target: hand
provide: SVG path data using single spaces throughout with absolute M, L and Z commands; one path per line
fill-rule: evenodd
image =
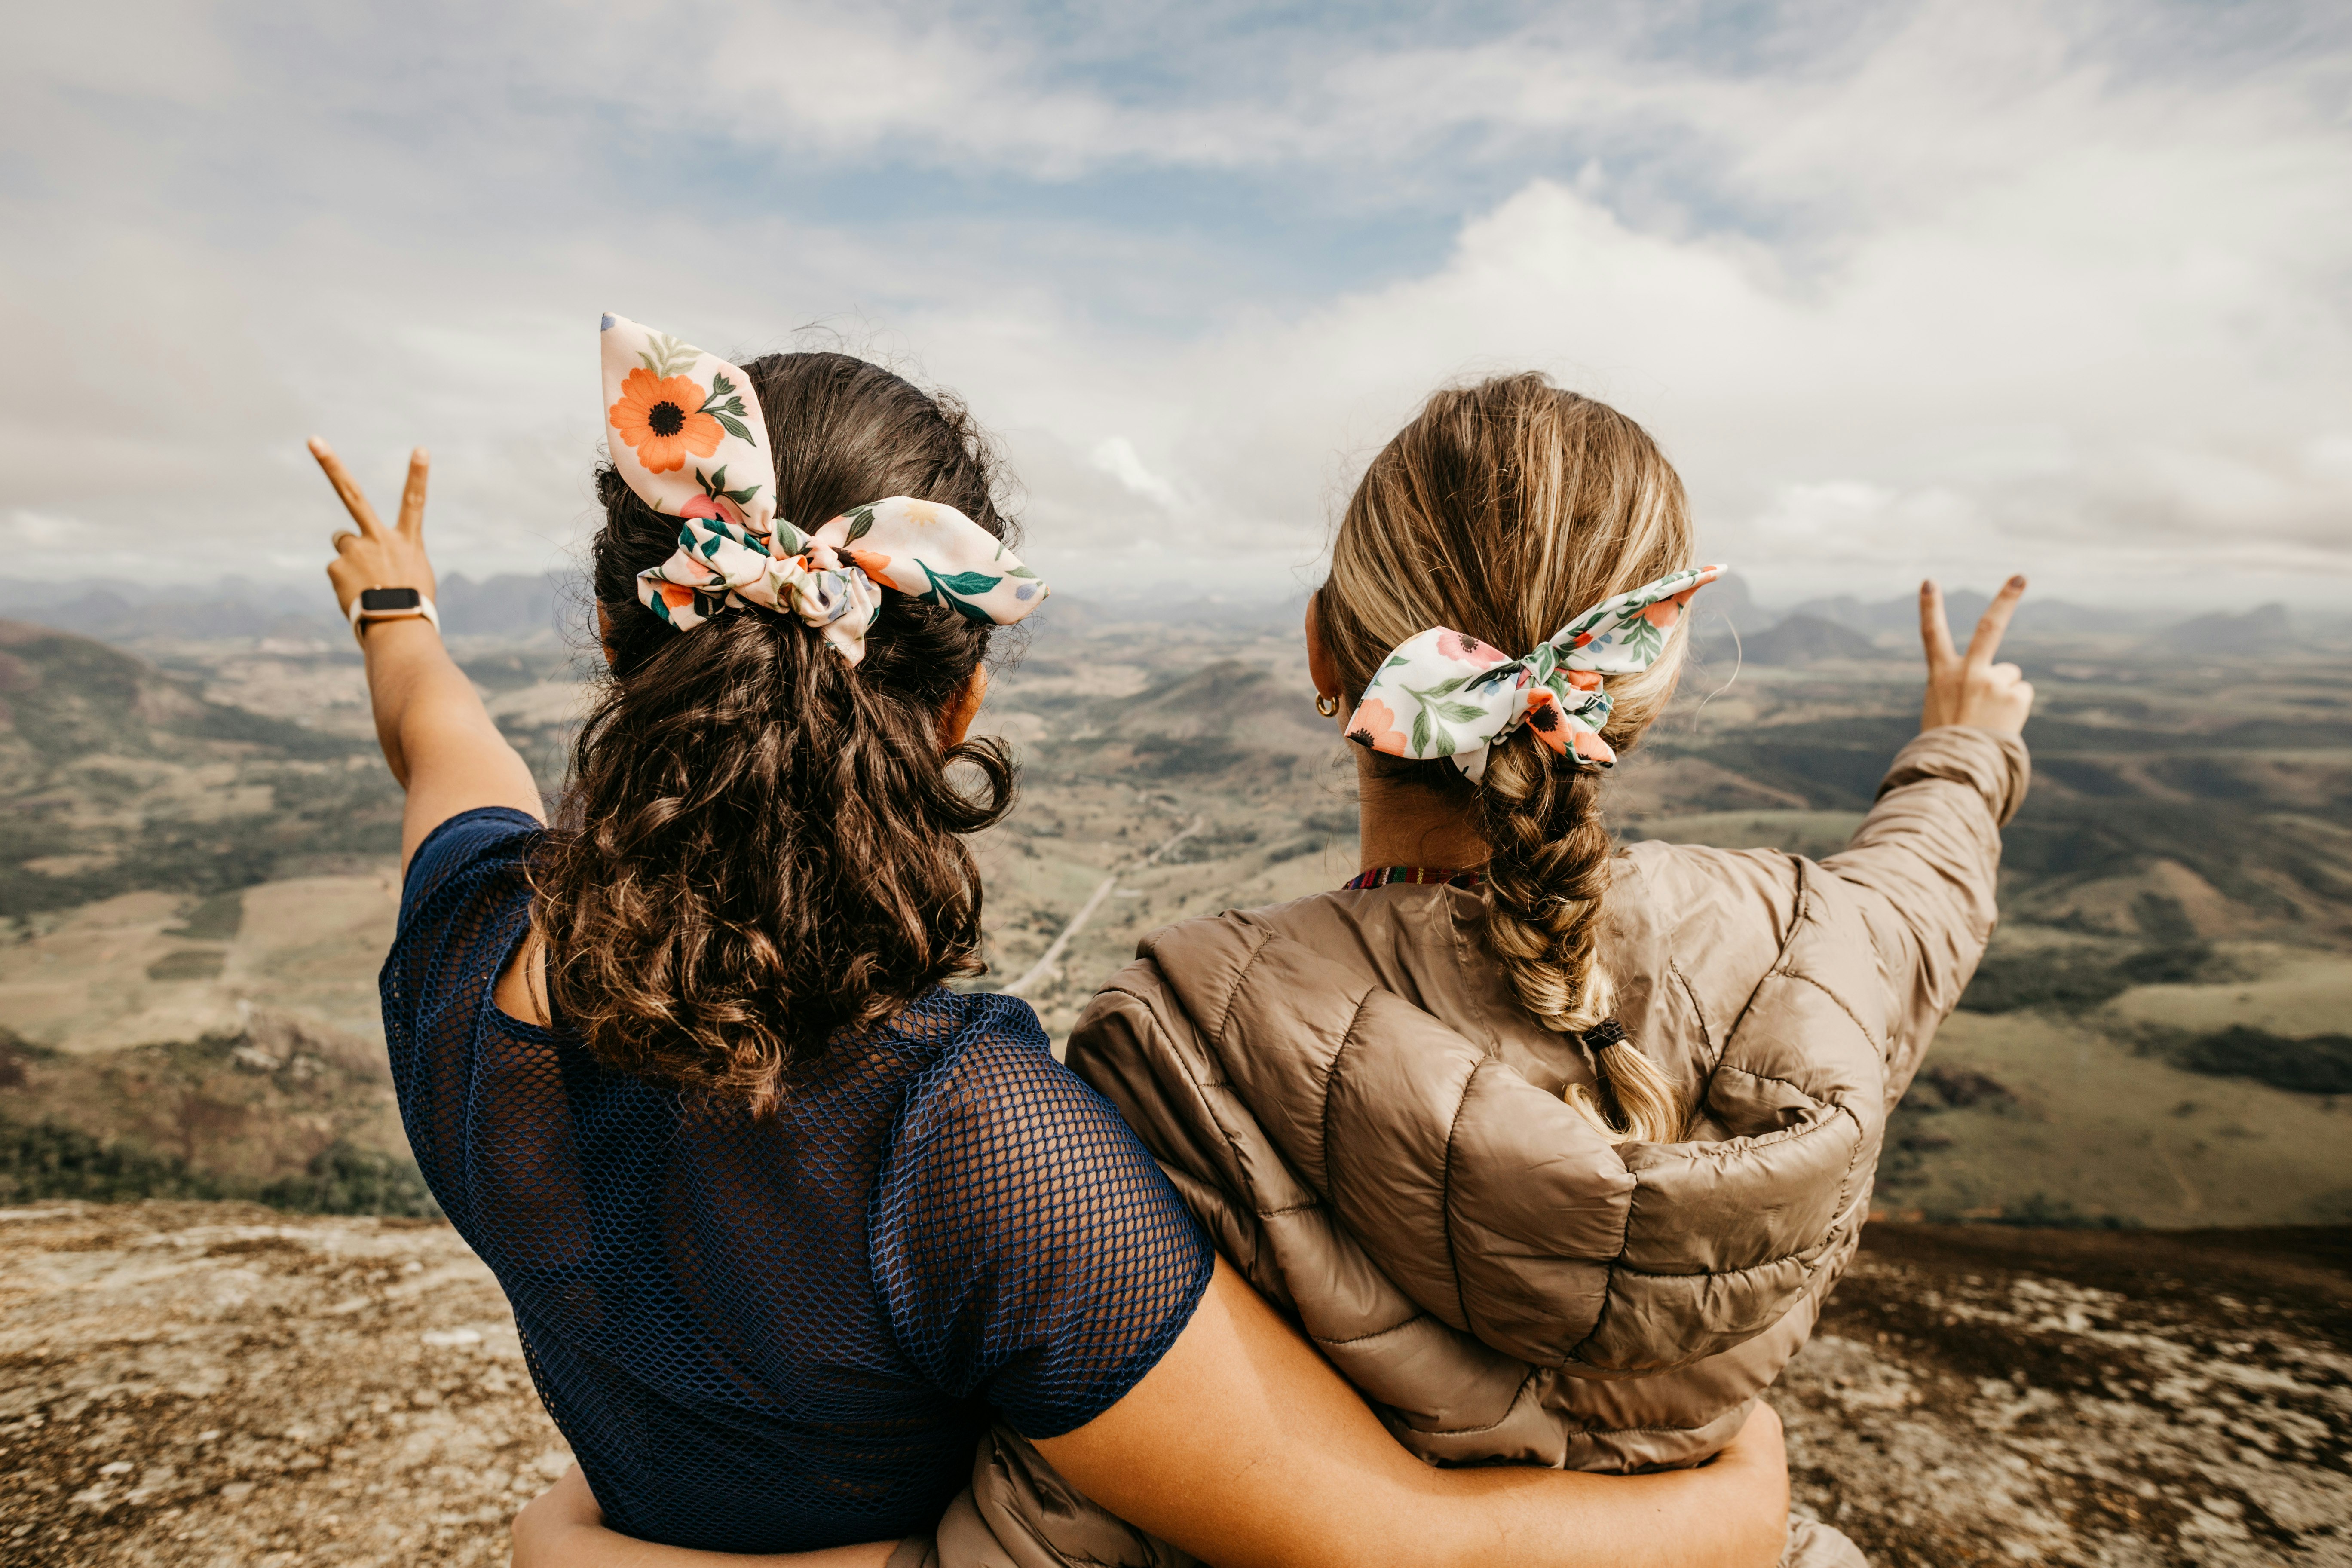
M 327 571 L 345 617 L 360 594 L 369 588 L 414 587 L 429 600 L 436 597 L 436 579 L 422 540 L 422 526 L 429 459 L 422 447 L 412 453 L 396 527 L 386 529 L 340 459 L 323 438 L 313 437 L 308 446 L 340 496 L 359 531 L 337 533 L 333 541 L 337 555 Z
M 544 821 L 543 802 L 530 770 L 493 723 L 471 682 L 451 658 L 434 626 L 420 616 L 383 620 L 362 639 L 373 718 L 385 761 L 405 793 L 402 829 L 402 871 L 431 829 L 462 811 L 488 806 L 509 806 Z M 431 599 L 436 581 L 421 537 L 429 458 L 422 448 L 413 451 L 396 527 L 385 527 L 327 442 L 315 437 L 309 445 L 359 530 L 336 534 L 329 577 L 346 617 L 361 594 L 371 588 L 412 588 Z
M 1947 725 L 1971 726 L 2010 735 L 2020 734 L 2033 705 L 2033 690 L 2015 664 L 1991 662 L 2026 584 L 2023 575 L 2012 575 L 1995 596 L 1978 625 L 1965 657 L 1956 653 L 1940 590 L 1932 580 L 1922 584 L 1920 600 L 1921 628 L 1928 671 L 1921 721 L 1922 731 Z

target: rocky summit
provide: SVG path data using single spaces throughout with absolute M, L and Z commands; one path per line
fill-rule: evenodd
M 570 1456 L 532 1393 L 511 1318 L 488 1270 L 438 1220 L 289 1216 L 255 1205 L 160 1201 L 122 1205 L 47 1204 L 0 1213 L 0 1561 L 21 1565 L 189 1565 L 208 1568 L 502 1563 L 515 1510 L 564 1470 Z M 1774 1400 L 1788 1422 L 1795 1506 L 1837 1523 L 1885 1568 L 2025 1563 L 2137 1568 L 2146 1564 L 2352 1564 L 2352 1231 L 2326 1229 L 2171 1234 L 1880 1225 Z

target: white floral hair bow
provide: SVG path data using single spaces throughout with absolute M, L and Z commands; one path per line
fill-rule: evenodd
M 1585 769 L 1612 767 L 1616 754 L 1601 735 L 1612 706 L 1602 679 L 1644 671 L 1664 653 L 1666 639 L 1696 592 L 1726 569 L 1716 565 L 1677 572 L 1613 597 L 1575 617 L 1526 657 L 1517 659 L 1450 628 L 1432 628 L 1402 642 L 1376 671 L 1347 728 L 1348 739 L 1377 752 L 1413 760 L 1448 757 L 1474 782 L 1482 778 L 1489 750 L 1526 723 L 1543 744 Z
M 882 587 L 950 607 L 972 619 L 1005 626 L 1020 621 L 1048 595 L 1048 588 L 990 532 L 951 507 L 897 496 L 862 505 L 807 533 L 775 515 L 774 466 L 763 416 L 747 374 L 730 362 L 609 313 L 601 320 L 602 357 L 610 458 L 634 494 L 680 522 L 676 554 L 639 577 L 640 602 L 684 630 L 723 610 L 751 605 L 800 616 L 854 664 L 863 658 L 865 634 L 879 613 Z

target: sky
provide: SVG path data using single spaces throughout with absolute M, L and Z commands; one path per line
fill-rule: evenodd
M 847 348 L 962 396 L 1008 460 L 1030 563 L 1066 590 L 1104 598 L 1290 596 L 1307 586 L 1361 467 L 1437 385 L 1528 367 L 1622 408 L 1654 433 L 1690 486 L 1706 557 L 1731 562 L 1768 602 L 2032 574 L 2042 590 L 2083 603 L 2352 607 L 2352 11 L 2337 4 L 2035 3 L 1280 5 L 515 4 L 222 7 L 125 3 L 21 10 L 0 67 L 0 312 L 20 359 L 0 392 L 0 577 L 206 583 L 226 574 L 316 594 L 337 510 L 301 444 L 324 433 L 386 502 L 412 443 L 436 454 L 429 533 L 443 574 L 559 570 L 580 561 L 602 423 L 595 324 L 612 310 L 736 358 L 791 346 Z

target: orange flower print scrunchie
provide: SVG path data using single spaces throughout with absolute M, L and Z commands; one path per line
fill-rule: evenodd
M 639 575 L 640 602 L 684 630 L 724 610 L 752 605 L 798 616 L 854 664 L 860 660 L 885 588 L 948 606 L 972 619 L 1009 626 L 1024 618 L 1047 596 L 1048 588 L 991 533 L 951 507 L 897 496 L 862 505 L 807 533 L 775 515 L 774 465 L 762 413 L 748 377 L 739 367 L 667 335 L 608 313 L 601 324 L 609 458 L 626 484 L 648 506 L 679 519 L 678 550 L 666 563 Z
M 1612 705 L 1602 683 L 1605 676 L 1636 674 L 1653 666 L 1696 591 L 1726 570 L 1717 565 L 1677 572 L 1618 595 L 1577 616 L 1524 658 L 1517 658 L 1449 628 L 1432 628 L 1399 644 L 1373 677 L 1347 728 L 1348 739 L 1375 751 L 1412 760 L 1448 757 L 1474 782 L 1482 778 L 1489 749 L 1527 724 L 1544 745 L 1586 769 L 1612 767 L 1616 754 L 1601 736 Z

